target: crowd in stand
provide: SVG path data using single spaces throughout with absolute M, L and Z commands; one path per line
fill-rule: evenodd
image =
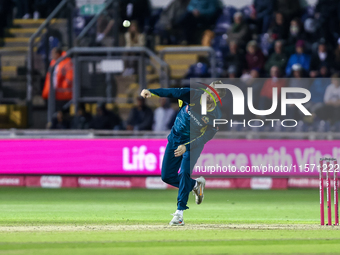
M 279 92 L 281 87 L 298 87 L 310 90 L 312 97 L 310 101 L 306 106 L 313 115 L 312 118 L 304 118 L 296 107 L 289 107 L 287 111 L 287 118 L 305 121 L 309 126 L 324 120 L 335 126 L 339 125 L 340 117 L 340 86 L 339 82 L 340 60 L 340 1 L 326 0 L 318 0 L 315 6 L 308 6 L 307 1 L 291 0 L 254 0 L 252 5 L 244 7 L 239 10 L 231 6 L 221 6 L 219 1 L 203 1 L 194 0 L 186 1 L 176 0 L 167 8 L 179 8 L 180 3 L 189 2 L 183 14 L 180 14 L 173 23 L 173 27 L 180 23 L 186 35 L 185 37 L 175 36 L 164 38 L 165 41 L 169 40 L 175 43 L 184 44 L 200 44 L 204 46 L 210 46 L 215 49 L 218 61 L 218 73 L 221 78 L 239 79 L 233 82 L 247 94 L 247 87 L 252 87 L 255 107 L 260 110 L 270 109 L 272 102 L 272 88 L 277 87 Z M 198 77 L 210 77 L 208 61 L 201 60 L 189 68 L 187 78 Z M 190 21 L 199 24 L 198 28 L 204 30 L 202 38 L 196 37 L 189 30 L 193 23 L 185 21 L 189 28 L 182 22 L 184 17 L 195 17 Z M 290 98 L 298 98 L 302 95 L 297 93 L 289 95 Z M 253 115 L 248 112 L 245 119 L 260 117 Z M 226 105 L 230 104 L 231 98 L 225 97 Z M 160 22 L 166 13 L 165 9 L 161 15 Z M 210 18 L 213 23 L 202 21 Z M 229 113 L 225 117 L 236 118 Z M 167 27 L 163 21 L 163 29 Z M 218 18 L 212 20 L 212 16 Z M 208 13 L 205 8 L 209 9 Z
M 302 87 L 310 90 L 312 97 L 306 106 L 313 114 L 312 118 L 307 119 L 302 116 L 296 107 L 287 107 L 287 118 L 293 118 L 311 125 L 315 122 L 328 121 L 330 125 L 339 125 L 340 117 L 340 84 L 339 80 L 340 62 L 340 1 L 328 0 L 318 0 L 315 6 L 309 6 L 305 0 L 254 0 L 252 4 L 239 9 L 229 6 L 224 6 L 220 0 L 174 0 L 161 10 L 152 10 L 149 0 L 120 0 L 120 12 L 121 20 L 128 21 L 131 25 L 126 27 L 123 21 L 120 31 L 125 33 L 125 47 L 149 46 L 147 38 L 158 34 L 161 44 L 201 45 L 213 47 L 217 57 L 217 69 L 219 78 L 229 78 L 246 93 L 248 87 L 253 87 L 254 106 L 261 110 L 270 108 L 272 101 L 272 87 Z M 170 107 L 169 102 L 161 101 L 161 106 L 153 113 L 143 99 L 138 99 L 136 107 L 132 109 L 127 120 L 123 122 L 117 114 L 106 110 L 104 105 L 99 106 L 95 117 L 88 116 L 81 107 L 72 121 L 63 120 L 61 112 L 50 128 L 66 127 L 75 128 L 115 129 L 138 130 L 166 130 L 170 128 L 176 112 Z M 96 39 L 98 45 L 103 42 L 115 22 L 115 16 L 109 11 L 98 20 Z M 210 77 L 210 68 L 208 60 L 201 56 L 197 63 L 190 67 L 185 78 L 202 77 Z M 225 117 L 231 117 L 231 98 L 227 96 L 224 104 L 230 106 Z M 127 64 L 128 75 L 133 74 L 133 65 Z M 247 112 L 245 118 L 248 119 L 258 117 Z M 302 96 L 297 93 L 289 95 L 290 99 Z
M 319 0 L 315 7 L 303 6 L 299 0 L 290 1 L 270 0 L 254 0 L 253 5 L 237 10 L 231 6 L 223 7 L 222 12 L 213 26 L 208 26 L 203 34 L 203 38 L 199 41 L 194 38 L 189 39 L 189 43 L 200 43 L 205 46 L 212 46 L 217 53 L 219 64 L 219 76 L 228 78 L 229 72 L 225 72 L 230 67 L 236 71 L 236 76 L 240 77 L 245 74 L 249 74 L 254 69 L 259 73 L 260 77 L 269 77 L 271 66 L 279 67 L 282 77 L 292 77 L 292 65 L 299 64 L 303 67 L 304 77 L 319 77 L 321 68 L 327 68 L 329 74 L 340 70 L 340 2 L 331 0 Z M 179 38 L 176 43 L 187 43 Z M 188 13 L 190 4 L 197 2 L 192 0 L 187 8 Z M 213 1 L 205 1 L 211 4 Z
M 292 107 L 287 110 L 287 116 L 313 124 L 317 120 L 329 121 L 330 125 L 337 125 L 340 120 L 340 84 L 339 80 L 340 64 L 340 1 L 330 0 L 318 0 L 315 6 L 309 6 L 305 0 L 254 0 L 251 5 L 238 9 L 232 6 L 224 6 L 220 0 L 174 0 L 161 10 L 152 10 L 150 0 L 125 0 L 120 2 L 119 9 L 121 23 L 120 32 L 124 33 L 126 47 L 141 46 L 150 46 L 150 37 L 159 36 L 161 44 L 197 45 L 210 46 L 215 50 L 217 58 L 217 69 L 218 77 L 223 78 L 235 79 L 234 83 L 247 93 L 247 87 L 252 87 L 257 109 L 268 109 L 272 105 L 272 87 L 302 87 L 310 90 L 312 97 L 310 101 L 306 106 L 313 114 L 313 118 L 306 120 L 296 108 Z M 167 103 L 162 102 L 162 109 L 153 113 L 145 104 L 144 100 L 139 99 L 138 104 L 131 112 L 127 122 L 122 122 L 119 117 L 107 122 L 105 118 L 112 113 L 99 106 L 96 117 L 76 118 L 71 122 L 64 120 L 62 112 L 56 119 L 52 128 L 61 127 L 83 127 L 136 130 L 163 130 L 171 121 L 173 116 L 169 112 L 166 121 L 161 118 L 169 107 Z M 109 10 L 98 21 L 95 39 L 97 45 L 103 44 L 116 21 L 114 13 Z M 202 77 L 210 77 L 210 69 L 209 62 L 204 57 L 200 57 L 197 63 L 190 67 L 185 78 Z M 133 74 L 134 65 L 127 63 L 127 75 Z M 156 119 L 162 119 L 163 128 L 157 128 Z M 79 119 L 86 120 L 87 125 L 74 124 Z M 247 113 L 246 119 L 258 117 Z M 298 98 L 300 94 L 291 94 L 291 98 Z M 226 97 L 226 105 L 230 105 L 231 99 Z M 97 116 L 102 121 L 94 121 Z M 64 122 L 69 124 L 60 126 Z
M 170 101 L 166 98 L 160 98 L 160 106 L 153 111 L 150 107 L 147 106 L 144 98 L 138 97 L 136 100 L 136 105 L 132 108 L 126 121 L 122 120 L 119 114 L 118 108 L 116 108 L 111 111 L 107 109 L 105 103 L 99 103 L 96 109 L 96 113 L 93 117 L 85 108 L 85 105 L 82 104 L 78 106 L 77 113 L 71 118 L 69 117 L 68 110 L 63 111 L 61 110 L 56 113 L 51 123 L 48 124 L 48 128 L 53 129 L 85 129 L 108 130 L 150 131 L 163 131 L 170 130 L 175 120 L 177 113 L 170 105 Z
M 7 36 L 4 29 L 12 26 L 13 18 L 22 19 L 27 19 L 32 18 L 37 19 L 42 18 L 46 18 L 61 1 L 62 0 L 0 0 L 0 46 L 4 45 L 3 38 Z

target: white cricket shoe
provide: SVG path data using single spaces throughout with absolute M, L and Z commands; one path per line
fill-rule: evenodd
M 196 179 L 197 185 L 193 190 L 193 195 L 194 193 L 195 197 L 196 204 L 201 204 L 203 200 L 204 196 L 205 180 L 205 178 L 201 176 L 202 177 L 200 177 Z
M 172 220 L 170 221 L 169 225 L 172 226 L 184 226 L 185 224 L 183 218 L 183 216 L 177 213 L 173 213 L 175 214 L 170 214 L 174 216 Z

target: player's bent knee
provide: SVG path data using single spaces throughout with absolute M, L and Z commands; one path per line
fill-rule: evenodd
M 161 178 L 163 182 L 168 183 L 169 185 L 171 178 L 164 176 L 161 177 Z

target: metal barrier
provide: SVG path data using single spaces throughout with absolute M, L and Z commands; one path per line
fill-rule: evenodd
M 65 55 L 57 60 L 54 66 L 51 67 L 50 72 L 50 84 L 51 84 L 49 93 L 48 108 L 48 121 L 50 122 L 55 112 L 55 88 L 53 78 L 53 74 L 56 67 L 60 62 L 69 57 L 72 57 L 73 61 L 74 78 L 73 85 L 73 95 L 72 102 L 77 112 L 77 106 L 79 102 L 89 102 L 95 100 L 109 101 L 113 99 L 110 96 L 98 98 L 80 98 L 80 75 L 79 64 L 85 54 L 86 59 L 91 59 L 94 61 L 98 60 L 99 58 L 103 60 L 106 59 L 129 58 L 129 56 L 113 56 L 113 54 L 118 54 L 129 53 L 140 54 L 133 59 L 138 58 L 139 63 L 139 67 L 138 71 L 140 88 L 146 88 L 146 56 L 155 60 L 159 64 L 160 68 L 159 73 L 161 87 L 168 87 L 169 83 L 168 75 L 169 69 L 168 65 L 149 49 L 145 47 L 133 47 L 129 48 L 123 47 L 74 47 L 68 51 Z M 98 57 L 101 53 L 103 55 Z
M 214 49 L 210 47 L 167 47 L 160 51 L 159 50 L 160 57 L 163 61 L 164 59 L 164 55 L 167 54 L 187 53 L 191 53 L 206 52 L 210 54 L 210 61 L 211 73 L 211 77 L 213 78 L 217 77 L 216 64 L 216 55 Z
M 160 138 L 165 139 L 169 133 L 169 131 L 162 132 L 144 131 L 127 131 L 105 130 L 29 130 L 12 129 L 8 130 L 0 130 L 0 139 L 12 139 L 35 138 L 70 138 L 74 139 L 99 138 L 146 138 Z M 340 133 L 328 132 L 282 132 L 278 133 L 274 132 L 230 132 L 220 131 L 215 135 L 214 139 L 249 139 L 247 140 L 256 139 L 280 139 L 287 140 L 291 139 L 316 140 L 335 140 L 340 139 Z

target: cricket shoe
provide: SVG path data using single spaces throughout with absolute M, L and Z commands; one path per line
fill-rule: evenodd
M 193 189 L 193 193 L 195 196 L 196 205 L 197 204 L 201 204 L 203 200 L 204 196 L 205 180 L 205 178 L 201 176 L 202 177 L 197 178 L 196 180 L 197 184 L 195 188 Z
M 175 213 L 170 215 L 174 216 L 172 217 L 174 218 L 170 221 L 169 225 L 172 226 L 184 226 L 185 224 L 183 218 L 183 216 L 179 215 L 181 214 Z

